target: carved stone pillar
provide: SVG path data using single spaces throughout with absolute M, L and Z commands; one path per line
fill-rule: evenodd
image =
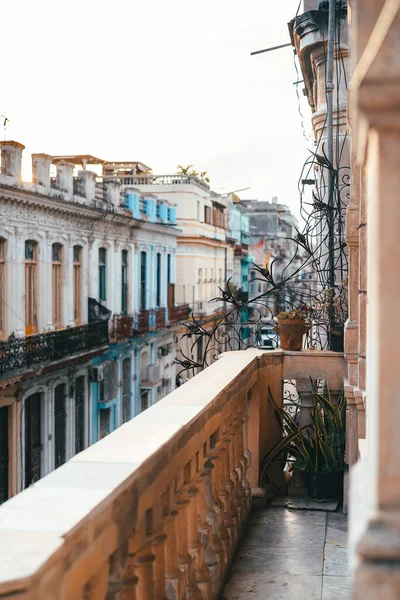
M 167 537 L 161 529 L 152 540 L 152 552 L 156 558 L 153 566 L 154 582 L 154 596 L 155 600 L 166 600 L 165 587 L 165 548 L 164 548 Z
M 188 491 L 189 508 L 188 521 L 188 546 L 189 552 L 193 560 L 193 569 L 195 576 L 195 581 L 203 600 L 207 600 L 210 596 L 212 588 L 210 573 L 205 562 L 205 549 L 200 539 L 200 535 L 198 517 L 198 510 L 200 491 L 197 487 L 191 486 Z
M 136 587 L 136 600 L 155 600 L 154 591 L 153 566 L 155 558 L 151 551 L 151 544 L 148 544 L 135 555 L 133 563 L 138 580 Z
M 168 600 L 180 600 L 182 591 L 184 588 L 184 575 L 179 566 L 176 530 L 176 520 L 179 513 L 177 510 L 172 510 L 164 514 L 164 531 L 167 537 L 166 538 L 164 549 L 165 549 L 165 575 L 166 585 L 165 589 Z

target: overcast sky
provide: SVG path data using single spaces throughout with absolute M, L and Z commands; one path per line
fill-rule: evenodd
M 89 153 L 108 160 L 139 160 L 150 166 L 156 174 L 175 172 L 177 165 L 193 164 L 197 170 L 207 170 L 214 190 L 228 192 L 239 188 L 250 187 L 241 197 L 268 200 L 274 195 L 298 212 L 297 178 L 311 144 L 303 138 L 294 83 L 296 76 L 291 48 L 251 57 L 251 51 L 289 42 L 287 23 L 296 13 L 299 0 L 247 0 L 205 0 L 198 2 L 187 0 L 113 0 L 70 0 L 66 4 L 48 0 L 16 0 L 4 3 L 2 11 L 2 93 L 0 97 L 0 111 L 10 119 L 6 136 L 26 145 L 24 175 L 30 177 L 30 151 L 52 154 Z M 302 98 L 307 132 L 310 122 L 306 104 Z

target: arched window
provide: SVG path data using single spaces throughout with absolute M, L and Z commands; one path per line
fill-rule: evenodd
M 0 339 L 4 339 L 5 335 L 5 312 L 4 308 L 5 302 L 5 252 L 6 244 L 5 240 L 0 239 Z
M 73 282 L 74 290 L 73 288 L 74 308 L 74 321 L 76 325 L 81 324 L 82 320 L 82 262 L 82 247 L 75 245 L 73 248 Z
M 99 277 L 99 301 L 106 301 L 106 284 L 107 272 L 106 274 L 107 266 L 107 250 L 104 248 L 99 248 L 99 259 L 98 263 Z
M 27 336 L 37 332 L 37 243 L 29 240 L 25 242 L 25 326 L 26 324 L 25 332 Z
M 56 328 L 60 328 L 62 325 L 62 246 L 55 242 L 52 246 L 52 298 L 53 324 Z

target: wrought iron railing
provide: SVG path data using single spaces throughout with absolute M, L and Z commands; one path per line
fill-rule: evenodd
M 184 321 L 188 319 L 191 311 L 188 304 L 183 304 L 185 305 L 170 307 L 168 310 L 169 323 L 176 323 Z
M 155 328 L 158 329 L 162 329 L 166 324 L 166 313 L 165 308 L 160 308 L 155 310 Z
M 134 320 L 132 316 L 128 315 L 114 315 L 112 327 L 111 339 L 118 341 L 131 338 L 133 336 L 134 328 Z
M 134 320 L 134 334 L 143 334 L 148 332 L 150 327 L 150 310 L 141 310 L 135 315 Z
M 108 343 L 108 321 L 102 321 L 58 331 L 52 331 L 23 338 L 16 338 L 0 343 L 0 375 L 13 371 L 25 368 L 30 368 L 43 363 L 57 361 L 74 354 L 90 350 Z

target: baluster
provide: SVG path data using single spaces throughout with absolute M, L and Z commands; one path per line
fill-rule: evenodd
M 177 520 L 177 528 L 178 545 L 179 565 L 181 569 L 185 574 L 185 586 L 188 600 L 202 600 L 201 594 L 196 582 L 195 569 L 195 563 L 189 551 L 189 530 L 190 524 L 189 515 L 190 501 L 188 498 L 188 492 L 189 486 L 186 484 L 180 488 L 175 505 L 179 513 Z M 190 478 L 190 463 L 189 465 L 188 478 Z
M 218 527 L 219 523 L 218 515 L 214 509 L 212 487 L 212 471 L 215 467 L 209 458 L 204 464 L 204 473 L 206 474 L 205 483 L 205 495 L 207 520 L 211 528 L 211 548 L 217 560 L 217 564 L 212 573 L 214 577 L 213 582 L 213 593 L 217 592 L 219 588 L 225 564 L 225 557 L 224 548 L 220 539 Z
M 246 492 L 243 483 L 243 467 L 241 463 L 240 438 L 242 435 L 242 425 L 240 422 L 240 416 L 236 415 L 235 417 L 233 426 L 234 434 L 233 442 L 234 446 L 234 468 L 238 476 L 237 483 L 237 494 L 240 505 L 239 512 L 242 526 L 246 518 L 247 508 L 247 501 Z
M 197 487 L 191 486 L 188 491 L 189 507 L 189 527 L 188 525 L 189 552 L 193 559 L 193 570 L 197 586 L 203 600 L 209 600 L 212 587 L 210 573 L 205 562 L 205 550 L 203 545 L 200 540 L 200 536 L 198 518 L 198 507 L 200 491 Z
M 135 554 L 133 563 L 138 580 L 136 587 L 136 600 L 154 600 L 153 571 L 153 564 L 155 557 L 151 550 L 151 544 L 148 544 Z
M 210 457 L 214 465 L 214 469 L 212 471 L 212 486 L 213 504 L 214 510 L 217 516 L 218 530 L 219 539 L 222 543 L 224 550 L 224 561 L 222 564 L 222 574 L 231 553 L 230 536 L 228 530 L 225 525 L 225 514 L 224 505 L 220 498 L 220 494 L 221 487 L 220 482 L 221 458 L 216 448 L 214 448 Z
M 218 463 L 218 481 L 219 483 L 218 494 L 223 506 L 223 520 L 229 536 L 229 551 L 228 558 L 231 556 L 235 542 L 235 530 L 233 521 L 230 512 L 230 498 L 228 493 L 227 484 L 228 477 L 227 474 L 227 467 L 228 451 L 223 439 L 218 445 L 216 449 L 219 458 Z
M 234 484 L 231 478 L 231 441 L 229 434 L 229 427 L 227 426 L 224 432 L 222 442 L 221 442 L 225 450 L 224 471 L 224 481 L 227 494 L 228 509 L 227 510 L 229 521 L 228 531 L 231 533 L 231 541 L 232 549 L 235 545 L 239 534 L 239 514 L 235 503 Z
M 154 578 L 154 596 L 155 600 L 166 600 L 167 597 L 165 593 L 165 544 L 167 537 L 161 529 L 156 535 L 152 543 L 152 551 L 155 557 L 155 560 L 153 568 Z
M 237 535 L 239 535 L 242 519 L 242 499 L 240 494 L 243 489 L 239 482 L 239 475 L 236 469 L 236 442 L 235 438 L 236 434 L 235 427 L 233 419 L 231 419 L 228 429 L 229 433 L 230 443 L 228 448 L 229 452 L 229 457 L 230 479 L 233 487 L 232 492 L 232 500 L 236 513 L 236 517 L 234 517 L 234 522 L 236 525 Z
M 201 543 L 204 549 L 204 559 L 206 567 L 210 574 L 211 582 L 215 581 L 218 577 L 219 560 L 212 546 L 212 535 L 211 526 L 207 519 L 207 502 L 206 498 L 207 494 L 207 482 L 208 476 L 204 470 L 200 474 L 197 480 L 197 486 L 199 490 L 199 494 L 197 496 L 198 529 Z
M 179 514 L 177 510 L 171 510 L 164 514 L 164 530 L 166 535 L 166 539 L 164 547 L 165 551 L 165 589 L 166 595 L 169 600 L 179 600 L 182 596 L 182 592 L 184 589 L 184 575 L 180 569 L 179 565 L 176 530 L 176 519 Z

